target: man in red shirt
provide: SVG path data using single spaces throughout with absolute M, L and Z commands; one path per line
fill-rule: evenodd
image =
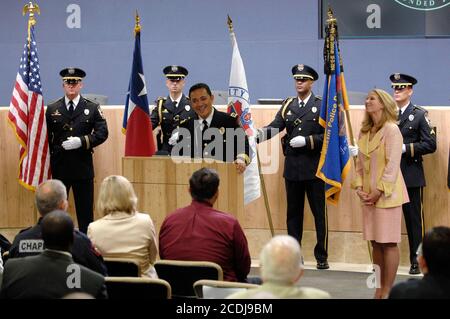
M 246 237 L 237 219 L 231 215 L 214 209 L 213 206 L 219 195 L 219 176 L 214 169 L 203 168 L 193 173 L 189 181 L 190 186 L 189 190 L 193 200 L 189 206 L 178 209 L 166 217 L 161 227 L 159 235 L 159 249 L 161 259 L 197 261 L 210 261 L 219 264 L 222 268 L 224 275 L 224 280 L 231 281 L 245 281 L 250 270 L 251 261 Z

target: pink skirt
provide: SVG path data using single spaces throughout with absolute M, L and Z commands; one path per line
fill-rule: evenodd
M 401 240 L 401 228 L 402 206 L 390 208 L 378 208 L 374 206 L 362 206 L 363 222 L 363 237 L 365 240 L 374 241 L 380 243 L 399 243 Z

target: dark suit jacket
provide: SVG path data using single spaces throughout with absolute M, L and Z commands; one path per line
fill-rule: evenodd
M 415 106 L 410 103 L 399 119 L 399 127 L 403 137 L 403 142 L 406 147 L 406 152 L 402 154 L 401 169 L 404 180 L 407 187 L 422 187 L 426 185 L 422 161 L 422 155 L 435 152 L 436 148 L 436 136 L 434 131 L 430 126 L 426 118 L 427 111 L 421 107 Z
M 216 128 L 216 130 L 207 131 L 202 139 L 202 133 L 198 124 L 198 119 L 197 115 L 184 123 L 180 124 L 180 128 L 185 130 L 183 135 L 183 130 L 180 130 L 180 137 L 181 141 L 176 147 L 186 146 L 186 152 L 181 152 L 180 155 L 189 156 L 193 158 L 212 158 L 226 162 L 233 162 L 236 158 L 241 157 L 248 165 L 250 162 L 250 149 L 248 140 L 244 130 L 238 124 L 237 119 L 226 113 L 214 109 L 213 116 L 209 128 Z M 212 133 L 212 136 L 208 136 L 208 133 Z
M 70 293 L 79 291 L 87 293 L 99 299 L 103 299 L 107 298 L 106 289 L 103 276 L 84 267 L 74 263 L 73 259 L 69 256 L 58 252 L 45 250 L 41 255 L 8 260 L 4 270 L 2 288 L 0 292 L 1 298 L 8 299 L 52 299 L 61 298 Z M 79 269 L 79 277 L 80 288 L 68 288 L 73 283 L 76 287 L 77 281 L 74 279 Z
M 284 178 L 294 181 L 310 180 L 315 179 L 324 137 L 324 129 L 319 123 L 319 119 L 321 104 L 321 99 L 312 94 L 306 105 L 301 108 L 299 107 L 298 98 L 293 98 L 291 102 L 287 104 L 288 99 L 286 99 L 277 113 L 274 120 L 267 126 L 263 128 L 263 136 L 258 142 L 271 138 L 285 129 L 287 134 L 284 138 L 284 151 L 285 155 Z M 293 138 L 300 135 L 305 137 L 306 141 L 306 146 L 299 148 L 293 148 L 289 145 L 289 141 Z M 272 133 L 271 129 L 277 129 L 278 131 Z
M 399 283 L 392 288 L 389 297 L 391 299 L 450 299 L 450 277 L 446 276 L 439 276 L 428 274 L 426 274 L 422 280 L 411 279 L 405 282 Z
M 169 96 L 165 98 L 162 97 L 157 99 L 156 105 L 151 114 L 152 129 L 154 129 L 161 125 L 161 133 L 157 136 L 158 150 L 161 150 L 170 152 L 172 146 L 168 142 L 173 130 L 177 128 L 181 123 L 195 116 L 195 113 L 191 106 L 188 98 L 183 94 L 179 104 L 175 107 Z
M 54 103 L 48 105 L 46 112 L 46 117 L 51 160 L 52 178 L 63 180 L 70 179 L 74 180 L 91 179 L 94 177 L 93 161 L 92 158 L 93 148 L 104 142 L 108 136 L 108 130 L 106 121 L 98 104 L 82 97 L 81 95 L 78 105 L 72 115 L 69 114 L 65 104 L 64 97 Z M 64 150 L 61 145 L 70 136 L 81 137 L 82 146 L 74 150 Z
M 102 256 L 95 250 L 89 238 L 83 233 L 78 230 L 74 230 L 74 240 L 71 252 L 75 262 L 84 266 L 105 276 L 107 275 L 106 267 L 104 264 Z M 9 251 L 9 258 L 13 258 L 33 256 L 40 254 L 44 248 L 44 244 L 42 239 L 41 222 L 42 218 L 41 217 L 36 225 L 22 230 L 17 234 Z

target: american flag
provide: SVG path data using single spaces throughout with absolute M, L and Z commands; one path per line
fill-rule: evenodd
M 9 109 L 8 119 L 13 129 L 20 144 L 19 155 L 19 183 L 26 188 L 34 190 L 36 186 L 51 177 L 50 166 L 50 159 L 47 134 L 47 129 L 39 68 L 39 63 L 34 33 L 34 26 L 30 26 L 30 38 L 27 39 L 20 62 L 19 70 L 17 74 Z

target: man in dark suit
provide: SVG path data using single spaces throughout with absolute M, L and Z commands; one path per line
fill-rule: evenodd
M 440 227 L 435 227 L 430 230 L 424 235 L 422 244 L 419 246 L 417 259 L 424 276 L 422 280 L 410 279 L 409 281 L 400 283 L 394 286 L 391 291 L 389 297 L 391 299 L 450 299 L 450 228 L 442 226 Z
M 63 211 L 55 211 L 46 215 L 42 221 L 42 235 L 46 249 L 42 254 L 36 256 L 13 259 L 9 260 L 5 267 L 2 286 L 0 293 L 1 297 L 7 299 L 52 299 L 61 298 L 70 293 L 75 292 L 84 292 L 90 294 L 96 298 L 103 299 L 107 297 L 103 276 L 82 266 L 75 263 L 74 262 L 70 253 L 73 241 L 74 225 L 69 215 Z
M 239 125 L 237 119 L 226 113 L 216 110 L 213 106 L 214 98 L 208 85 L 203 83 L 199 83 L 192 86 L 189 91 L 189 95 L 192 106 L 196 114 L 192 118 L 181 123 L 179 130 L 175 132 L 171 138 L 179 142 L 172 148 L 172 156 L 179 155 L 189 155 L 193 158 L 210 158 L 226 162 L 234 162 L 239 173 L 243 173 L 246 167 L 250 162 L 250 149 L 248 140 L 244 130 Z
M 318 79 L 318 73 L 312 68 L 302 63 L 291 68 L 297 93 L 296 97 L 287 98 L 271 123 L 258 131 L 258 143 L 271 138 L 286 128 L 286 134 L 282 139 L 283 152 L 285 156 L 284 173 L 287 201 L 287 233 L 297 239 L 301 245 L 303 229 L 305 192 L 311 209 L 314 216 L 317 240 L 314 252 L 318 269 L 329 269 L 327 259 L 328 255 L 327 251 L 328 239 L 324 182 L 316 176 L 323 141 L 324 131 L 319 122 L 321 99 L 312 92 L 313 83 Z
M 35 226 L 21 230 L 14 239 L 13 243 L 9 251 L 9 258 L 15 258 L 39 255 L 44 249 L 44 242 L 42 238 L 42 219 L 50 212 L 56 210 L 61 210 L 66 211 L 68 206 L 66 187 L 60 180 L 52 179 L 41 183 L 37 188 L 35 194 L 35 201 L 38 212 L 41 216 Z M 93 246 L 89 238 L 82 232 L 75 230 L 73 244 L 70 251 L 75 262 L 101 274 L 106 276 L 107 272 L 101 255 Z
M 159 153 L 170 153 L 172 146 L 177 142 L 172 139 L 169 144 L 169 141 L 173 130 L 177 128 L 181 124 L 179 123 L 189 119 L 194 116 L 195 112 L 190 105 L 189 99 L 182 93 L 185 85 L 185 79 L 188 74 L 188 70 L 182 66 L 172 65 L 164 68 L 163 71 L 166 77 L 166 85 L 169 91 L 169 95 L 166 97 L 159 97 L 156 101 L 156 105 L 151 114 L 152 127 L 154 131 L 158 130 L 157 140 Z
M 47 106 L 46 117 L 51 160 L 52 177 L 60 180 L 65 184 L 68 193 L 72 187 L 80 232 L 86 233 L 89 223 L 93 221 L 93 209 L 94 187 L 93 183 L 94 173 L 92 153 L 95 147 L 103 143 L 108 138 L 108 130 L 105 118 L 98 104 L 81 96 L 80 92 L 83 86 L 82 80 L 86 74 L 83 70 L 76 68 L 66 68 L 60 72 L 63 82 L 63 88 L 66 96 Z
M 416 252 L 424 233 L 423 192 L 423 187 L 426 185 L 422 161 L 423 155 L 435 152 L 436 148 L 436 135 L 427 117 L 427 112 L 424 108 L 411 104 L 411 98 L 413 91 L 413 86 L 418 82 L 414 77 L 405 74 L 395 73 L 390 76 L 391 84 L 394 91 L 393 95 L 399 110 L 399 127 L 403 137 L 401 168 L 402 173 L 408 192 L 410 202 L 403 205 L 403 210 L 408 237 L 410 252 L 410 259 L 411 265 L 409 274 L 419 274 L 420 272 L 416 258 Z

